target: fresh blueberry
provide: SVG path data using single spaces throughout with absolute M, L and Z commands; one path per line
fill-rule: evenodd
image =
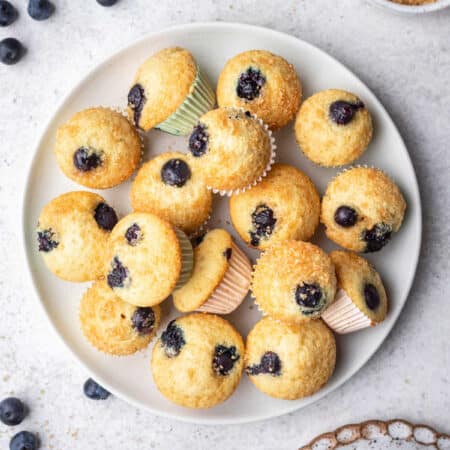
M 348 206 L 341 206 L 335 210 L 334 219 L 337 224 L 343 227 L 349 227 L 354 226 L 357 221 L 358 216 L 356 210 Z
M 279 376 L 281 373 L 281 361 L 278 355 L 275 352 L 269 351 L 264 353 L 259 364 L 247 367 L 246 370 L 247 374 L 252 375 L 266 374 L 270 374 L 274 376 Z
M 167 356 L 171 358 L 176 356 L 180 353 L 181 349 L 185 344 L 184 334 L 181 328 L 177 326 L 175 320 L 172 320 L 168 325 L 165 331 L 161 334 L 161 339 L 163 347 Z
M 140 117 L 146 99 L 143 87 L 139 84 L 135 84 L 130 90 L 128 94 L 128 103 L 129 107 L 133 110 L 134 114 L 134 122 L 136 126 L 139 126 Z
M 261 89 L 264 85 L 266 81 L 260 70 L 250 67 L 239 76 L 238 83 L 236 88 L 236 92 L 239 97 L 250 101 L 253 100 L 259 96 Z
M 150 307 L 138 307 L 135 311 L 132 317 L 132 326 L 139 334 L 144 335 L 149 334 L 153 331 L 155 323 L 155 315 L 153 309 Z
M 191 176 L 191 172 L 189 166 L 184 160 L 180 159 L 171 159 L 165 163 L 161 169 L 161 178 L 164 183 L 168 185 L 178 187 L 182 187 L 189 180 Z
M 11 426 L 17 425 L 21 423 L 25 417 L 26 413 L 26 409 L 24 403 L 19 399 L 14 397 L 10 397 L 5 399 L 0 402 L 0 421 L 6 425 Z
M 118 219 L 114 209 L 105 203 L 101 202 L 103 203 L 99 203 L 94 212 L 94 217 L 99 227 L 107 231 L 111 231 L 117 223 Z
M 28 13 L 34 20 L 41 21 L 45 20 L 52 16 L 55 10 L 53 3 L 48 0 L 29 0 L 28 7 Z
M 96 168 L 102 164 L 102 161 L 99 155 L 94 151 L 85 147 L 79 147 L 75 152 L 73 156 L 73 163 L 75 167 L 79 170 L 83 172 L 87 172 L 92 170 Z
M 369 230 L 363 231 L 362 235 L 362 239 L 367 243 L 366 246 L 365 252 L 374 252 L 378 251 L 382 248 L 388 243 L 390 239 L 392 234 L 392 230 L 390 226 L 384 223 L 378 223 Z
M 93 400 L 105 400 L 111 395 L 109 391 L 108 391 L 96 382 L 91 378 L 90 378 L 84 383 L 83 390 L 85 395 L 89 398 Z
M 250 231 L 249 232 L 251 239 L 251 245 L 258 246 L 261 238 L 267 239 L 272 233 L 275 227 L 277 220 L 272 209 L 265 204 L 261 204 L 256 208 L 252 214 L 252 222 L 254 230 Z
M 377 309 L 380 303 L 380 297 L 376 287 L 372 284 L 369 283 L 364 286 L 364 296 L 367 307 L 371 310 L 373 310 Z
M 236 361 L 239 360 L 240 356 L 237 351 L 235 346 L 228 347 L 221 345 L 217 345 L 215 348 L 213 360 L 213 368 L 216 373 L 223 376 L 228 375 L 231 371 Z
M 356 111 L 361 108 L 364 108 L 364 103 L 360 101 L 353 103 L 341 100 L 339 100 L 332 103 L 329 108 L 329 115 L 332 121 L 333 121 L 339 125 L 345 125 L 351 122 L 353 118 Z
M 129 273 L 127 268 L 123 266 L 121 262 L 118 257 L 114 257 L 113 261 L 111 265 L 112 268 L 110 272 L 108 273 L 107 278 L 108 285 L 112 288 L 123 288 L 125 280 L 128 278 Z
M 125 237 L 129 245 L 134 246 L 136 245 L 138 241 L 142 238 L 142 234 L 141 229 L 137 223 L 134 223 L 127 229 L 125 233 Z
M 229 262 L 230 258 L 231 260 L 232 252 L 232 248 L 227 248 L 223 253 L 223 254 Z
M 197 124 L 199 125 L 195 126 L 189 138 L 189 148 L 194 157 L 199 157 L 205 154 L 207 150 L 208 140 L 209 136 L 206 130 L 206 126 L 202 124 Z
M 295 298 L 298 305 L 303 307 L 310 308 L 317 308 L 320 304 L 321 299 L 323 295 L 320 286 L 314 283 L 302 283 L 302 285 L 298 285 L 295 292 Z
M 37 237 L 39 248 L 38 246 L 39 251 L 45 252 L 49 252 L 55 248 L 59 245 L 59 242 L 58 242 L 54 239 L 55 235 L 51 228 L 50 229 L 39 231 L 37 233 Z
M 21 431 L 12 437 L 9 446 L 9 450 L 37 450 L 39 447 L 39 443 L 37 437 L 33 434 L 27 431 Z
M 0 41 L 0 61 L 4 64 L 9 65 L 13 65 L 17 63 L 21 59 L 25 52 L 25 49 L 21 43 L 21 42 L 14 38 L 7 38 Z
M 4 0 L 0 0 L 0 26 L 3 27 L 9 26 L 11 24 L 17 19 L 18 15 L 18 13 L 15 7 L 8 1 Z
M 98 3 L 102 6 L 109 7 L 114 5 L 119 1 L 117 0 L 97 0 L 97 4 Z

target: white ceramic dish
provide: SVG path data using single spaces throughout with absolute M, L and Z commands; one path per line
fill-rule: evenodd
M 437 0 L 436 2 L 420 5 L 406 5 L 393 2 L 389 0 L 367 0 L 372 4 L 386 8 L 399 13 L 410 14 L 419 14 L 432 12 L 441 10 L 450 6 L 450 0 Z
M 421 243 L 421 207 L 416 177 L 406 148 L 394 124 L 381 104 L 366 86 L 344 66 L 322 51 L 291 36 L 267 29 L 239 24 L 212 23 L 179 26 L 150 35 L 118 52 L 85 77 L 64 100 L 47 125 L 37 146 L 27 179 L 23 203 L 23 222 L 24 244 L 28 266 L 38 301 L 42 306 L 52 326 L 73 354 L 99 382 L 118 396 L 137 406 L 158 414 L 187 421 L 206 424 L 240 423 L 264 419 L 290 412 L 312 403 L 338 387 L 358 371 L 379 347 L 395 323 L 406 300 L 415 272 Z M 150 347 L 146 352 L 123 358 L 105 356 L 92 348 L 83 338 L 78 325 L 78 302 L 87 285 L 66 283 L 53 276 L 44 266 L 36 247 L 35 226 L 41 207 L 55 196 L 67 191 L 82 189 L 59 172 L 52 150 L 56 128 L 74 113 L 85 107 L 101 105 L 122 106 L 126 104 L 127 92 L 137 66 L 157 49 L 180 44 L 190 49 L 211 79 L 215 81 L 226 60 L 237 53 L 252 48 L 268 49 L 285 57 L 295 65 L 303 81 L 305 97 L 324 88 L 338 87 L 355 92 L 364 100 L 374 116 L 375 135 L 369 149 L 359 163 L 382 167 L 397 181 L 405 195 L 409 206 L 403 227 L 390 244 L 379 253 L 368 256 L 383 276 L 391 297 L 391 309 L 386 321 L 374 329 L 338 338 L 339 356 L 335 374 L 327 386 L 314 396 L 299 401 L 283 401 L 270 398 L 262 394 L 244 377 L 237 391 L 228 401 L 210 410 L 189 410 L 174 405 L 160 395 L 154 386 L 149 368 Z M 278 160 L 295 164 L 311 176 L 321 192 L 336 171 L 315 166 L 299 153 L 291 125 L 275 134 L 278 145 Z M 173 137 L 158 131 L 151 131 L 146 139 L 146 159 L 169 148 L 186 150 L 186 138 Z M 260 315 L 251 299 L 247 299 L 229 318 L 245 336 Z M 121 214 L 129 212 L 129 182 L 120 187 L 100 192 Z M 227 227 L 237 238 L 230 225 L 228 215 L 228 199 L 217 197 L 211 225 Z M 315 240 L 328 251 L 334 247 L 319 230 Z M 164 308 L 166 322 L 176 314 L 171 304 L 165 301 Z M 257 252 L 247 252 L 254 258 Z

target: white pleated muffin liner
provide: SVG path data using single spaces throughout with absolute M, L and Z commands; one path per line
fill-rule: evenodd
M 360 169 L 370 169 L 378 171 L 385 175 L 392 183 L 396 184 L 392 177 L 382 169 L 378 167 L 372 165 L 362 164 L 355 164 L 341 169 L 332 177 L 328 184 L 328 185 L 342 174 L 351 170 L 359 168 Z
M 222 280 L 205 303 L 200 306 L 196 311 L 218 314 L 228 314 L 234 311 L 244 300 L 249 290 L 252 268 L 251 264 L 247 256 L 233 241 L 231 245 L 232 252 L 228 267 Z
M 182 258 L 182 266 L 180 275 L 176 285 L 175 289 L 181 288 L 190 278 L 192 274 L 194 263 L 193 248 L 191 243 L 186 234 L 178 228 L 174 227 L 175 232 L 179 241 L 181 250 Z
M 336 294 L 334 302 L 322 313 L 322 318 L 333 331 L 339 334 L 347 334 L 376 325 L 373 321 L 358 308 L 347 294 L 342 288 L 339 288 Z
M 266 124 L 255 114 L 251 114 L 252 118 L 258 121 L 258 122 L 263 128 L 269 137 L 271 148 L 271 153 L 268 164 L 260 176 L 251 183 L 245 187 L 236 189 L 228 190 L 223 190 L 217 189 L 211 186 L 207 185 L 207 188 L 215 194 L 219 194 L 221 196 L 226 196 L 230 197 L 244 192 L 250 190 L 254 186 L 258 184 L 270 171 L 275 161 L 276 155 L 276 151 L 277 147 L 272 132 Z M 225 108 L 224 109 L 236 110 L 246 113 L 245 109 L 241 108 Z

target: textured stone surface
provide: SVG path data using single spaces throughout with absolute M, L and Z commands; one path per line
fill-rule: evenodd
M 424 422 L 449 433 L 450 389 L 449 379 L 450 367 L 450 302 L 448 298 L 450 214 L 449 209 L 450 128 L 448 124 L 450 99 L 449 81 L 450 65 L 450 11 L 419 17 L 404 17 L 370 6 L 362 0 L 245 0 L 170 0 L 162 2 L 143 0 L 121 0 L 114 8 L 102 8 L 93 0 L 57 0 L 57 13 L 46 23 L 33 22 L 27 15 L 22 1 L 15 1 L 22 17 L 13 25 L 0 30 L 0 38 L 11 36 L 19 37 L 30 50 L 24 60 L 14 67 L 0 66 L 0 302 L 0 396 L 15 394 L 25 399 L 31 408 L 31 414 L 21 427 L 40 432 L 44 449 L 196 449 L 293 449 L 310 440 L 314 435 L 347 423 L 368 419 L 400 417 L 416 422 Z M 80 76 L 117 49 L 150 32 L 179 23 L 214 20 L 246 22 L 266 26 L 296 35 L 322 48 L 343 62 L 370 86 L 394 118 L 408 146 L 419 178 L 424 208 L 424 241 L 418 273 L 408 302 L 391 336 L 366 366 L 340 389 L 313 405 L 295 413 L 269 421 L 240 426 L 205 427 L 180 423 L 139 411 L 115 398 L 99 403 L 83 398 L 81 386 L 88 374 L 75 363 L 50 330 L 38 309 L 26 276 L 20 245 L 20 198 L 27 164 L 35 142 L 51 113 Z M 0 448 L 5 449 L 14 430 L 0 425 Z

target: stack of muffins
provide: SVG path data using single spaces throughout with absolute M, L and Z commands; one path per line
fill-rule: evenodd
M 366 106 L 355 94 L 334 89 L 316 93 L 301 104 L 302 86 L 294 67 L 281 57 L 262 50 L 245 51 L 228 61 L 219 76 L 216 95 L 191 53 L 183 48 L 166 48 L 151 56 L 138 70 L 129 92 L 127 111 L 98 107 L 78 112 L 56 132 L 55 156 L 60 168 L 72 181 L 92 189 L 107 189 L 118 185 L 137 173 L 131 184 L 130 197 L 133 212 L 120 219 L 113 208 L 98 194 L 86 191 L 69 192 L 54 199 L 43 208 L 37 226 L 38 249 L 49 269 L 61 279 L 73 282 L 93 281 L 80 301 L 79 318 L 83 334 L 96 349 L 114 356 L 130 355 L 147 347 L 156 336 L 162 319 L 160 304 L 170 300 L 183 315 L 170 322 L 154 344 L 151 362 L 153 378 L 160 392 L 170 400 L 184 407 L 207 408 L 221 403 L 235 391 L 244 372 L 259 390 L 273 397 L 292 400 L 312 395 L 327 383 L 333 373 L 336 360 L 335 333 L 348 333 L 381 323 L 386 317 L 388 302 L 383 284 L 373 265 L 354 252 L 378 252 L 400 228 L 406 207 L 402 194 L 393 181 L 380 169 L 357 166 L 344 168 L 329 184 L 322 199 L 310 178 L 297 167 L 275 162 L 276 145 L 272 132 L 284 127 L 295 117 L 295 135 L 300 149 L 311 161 L 325 167 L 336 167 L 353 163 L 366 149 L 372 138 L 372 119 Z M 254 266 L 227 230 L 206 228 L 213 209 L 213 194 L 228 196 L 232 224 L 246 246 L 262 251 Z M 167 151 L 140 165 L 144 149 L 142 135 L 155 128 L 170 134 L 188 136 L 186 152 Z M 219 315 L 229 314 L 242 303 L 250 289 L 263 317 L 250 331 L 246 343 L 232 325 Z M 333 251 L 329 255 L 310 241 L 321 221 L 328 238 L 348 251 Z

